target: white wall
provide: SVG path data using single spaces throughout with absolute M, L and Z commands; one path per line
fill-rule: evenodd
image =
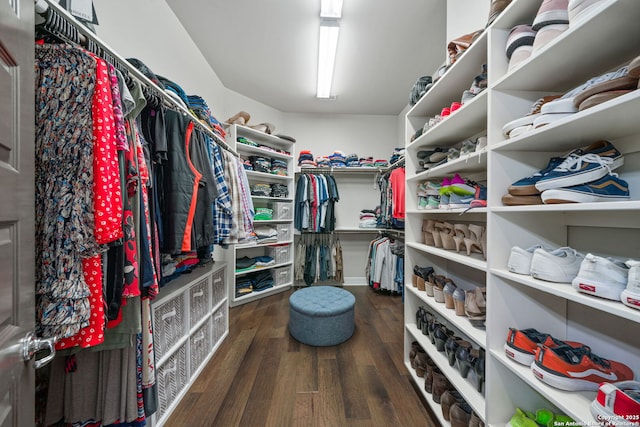
M 451 40 L 459 36 L 473 32 L 477 30 L 485 28 L 488 19 L 491 0 L 447 0 L 447 28 L 446 32 L 447 36 L 447 43 Z
M 119 54 L 125 58 L 132 57 L 139 59 L 155 73 L 167 78 L 182 87 L 187 94 L 200 96 L 205 99 L 213 114 L 218 120 L 223 121 L 227 118 L 221 116 L 224 111 L 225 89 L 215 72 L 209 65 L 173 12 L 165 1 L 149 0 L 93 0 L 100 24 L 96 28 L 97 35 Z
M 224 99 L 225 111 L 220 120 L 224 121 L 231 117 L 240 111 L 245 111 L 251 115 L 248 125 L 256 125 L 265 122 L 267 122 L 275 126 L 275 133 L 286 133 L 282 131 L 284 126 L 283 119 L 283 113 L 276 109 L 256 101 L 246 96 L 229 89 L 225 89 L 225 97 Z

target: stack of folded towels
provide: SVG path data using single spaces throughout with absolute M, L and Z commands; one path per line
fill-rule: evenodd
M 364 209 L 360 211 L 359 218 L 359 228 L 377 228 L 377 217 L 376 212 L 377 211 L 373 210 Z

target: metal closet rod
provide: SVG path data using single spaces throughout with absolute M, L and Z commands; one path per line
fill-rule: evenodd
M 216 134 L 209 128 L 201 123 L 199 119 L 190 111 L 180 104 L 148 78 L 144 74 L 122 57 L 90 30 L 58 4 L 51 0 L 34 0 L 34 3 L 39 6 L 37 9 L 38 13 L 42 15 L 46 13 L 46 8 L 44 8 L 44 3 L 65 19 L 72 25 L 85 37 L 93 41 L 101 48 L 127 69 L 133 76 L 146 86 L 154 90 L 161 95 L 165 103 L 171 107 L 176 108 L 185 114 L 191 117 L 195 125 L 214 139 L 219 146 L 237 157 L 240 157 L 238 153 L 229 146 L 221 137 Z

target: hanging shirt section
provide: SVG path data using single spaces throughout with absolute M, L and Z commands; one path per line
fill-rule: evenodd
M 296 184 L 294 225 L 297 230 L 302 231 L 316 232 L 335 231 L 335 203 L 339 201 L 339 193 L 337 184 L 333 176 L 322 174 L 300 174 Z
M 370 242 L 368 250 L 368 256 L 365 271 L 368 285 L 374 289 L 402 293 L 404 280 L 404 244 L 398 240 L 394 240 L 387 237 L 380 237 Z

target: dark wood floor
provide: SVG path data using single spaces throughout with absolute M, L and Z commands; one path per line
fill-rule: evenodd
M 403 307 L 400 297 L 380 294 L 365 286 L 347 287 L 356 297 L 356 329 L 353 337 L 341 345 L 330 347 L 312 347 L 299 343 L 290 336 L 288 330 L 289 291 L 238 307 L 229 309 L 230 333 L 167 422 L 167 426 L 230 426 L 319 427 L 371 426 L 380 427 L 394 426 L 411 427 L 437 425 L 431 419 L 411 381 L 403 362 Z

